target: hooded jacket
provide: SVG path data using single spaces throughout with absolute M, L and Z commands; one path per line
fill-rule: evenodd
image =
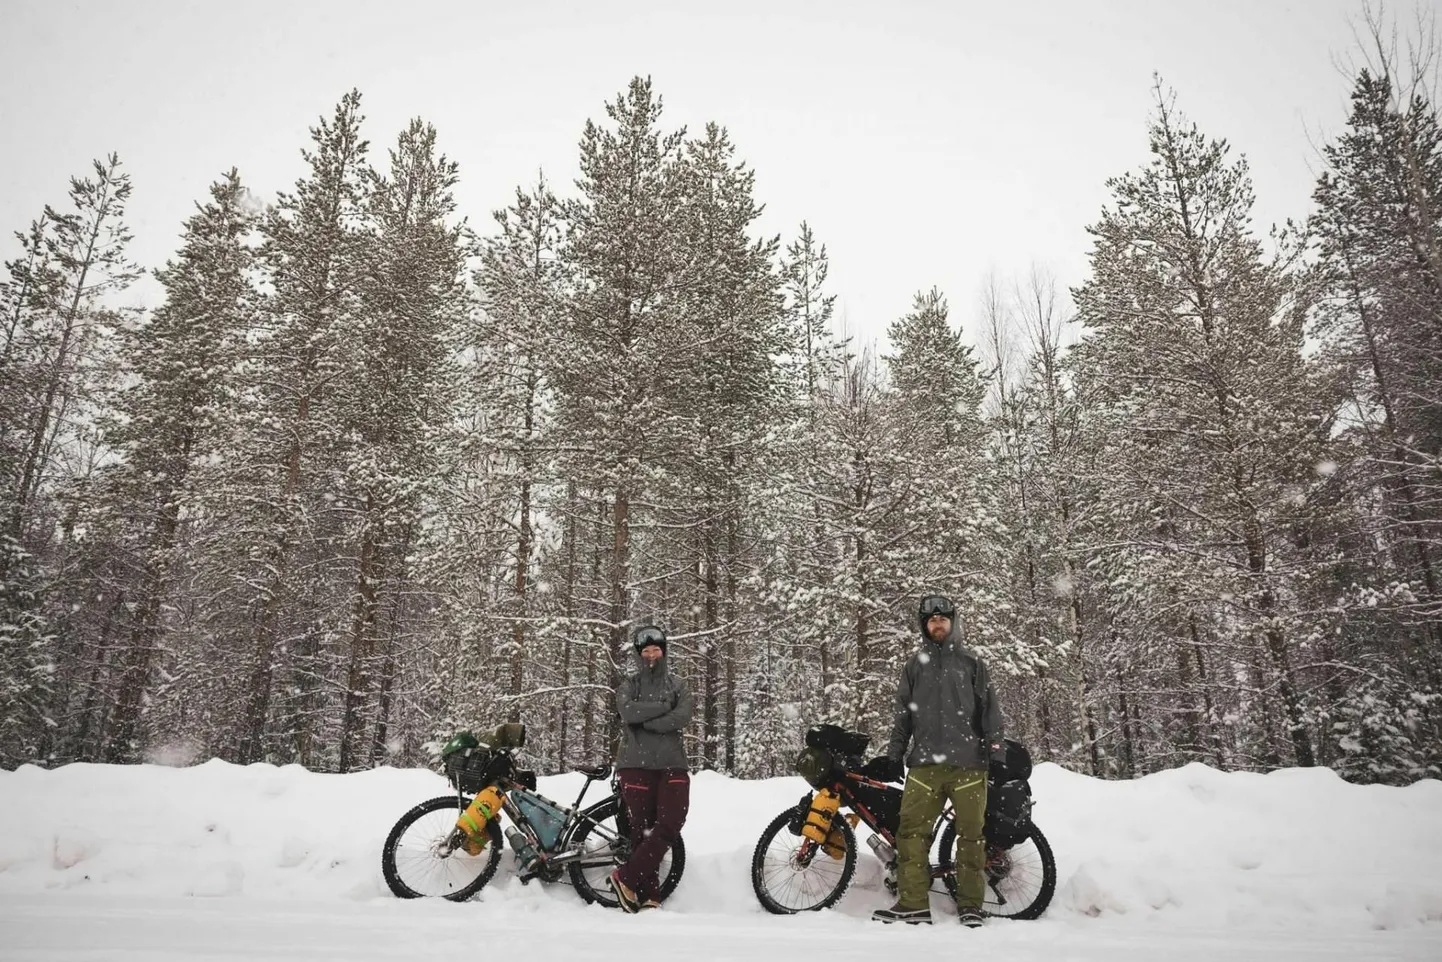
M 896 762 L 905 757 L 907 766 L 941 764 L 986 769 L 992 752 L 991 746 L 1003 743 L 1003 719 L 985 666 L 979 656 L 961 645 L 959 624 L 953 619 L 951 631 L 941 643 L 933 642 L 922 630 L 923 645 L 906 661 L 896 694 L 893 724 L 887 755 Z
M 615 765 L 616 769 L 633 768 L 654 770 L 669 769 L 688 769 L 688 762 L 681 733 L 691 718 L 695 706 L 687 684 L 669 671 L 667 656 L 663 655 L 652 665 L 647 665 L 637 652 L 634 658 L 637 668 L 636 673 L 622 679 L 616 689 L 616 706 L 622 722 L 621 742 Z

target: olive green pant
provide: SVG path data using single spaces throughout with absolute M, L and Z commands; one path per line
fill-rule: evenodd
M 912 767 L 904 785 L 897 846 L 899 903 L 903 909 L 929 909 L 930 870 L 929 852 L 932 829 L 947 799 L 951 800 L 955 813 L 956 835 L 956 899 L 959 907 L 979 909 L 983 906 L 985 853 L 983 835 L 987 791 L 985 770 L 938 764 Z

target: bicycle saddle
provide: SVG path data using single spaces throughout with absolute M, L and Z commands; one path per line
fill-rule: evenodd
M 580 767 L 576 770 L 591 780 L 601 780 L 609 777 L 612 771 L 612 766 L 609 764 L 589 767 Z

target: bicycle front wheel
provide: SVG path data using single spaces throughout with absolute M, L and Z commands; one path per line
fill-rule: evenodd
M 804 911 L 815 911 L 832 906 L 843 896 L 854 874 L 856 863 L 856 836 L 845 818 L 839 815 L 831 822 L 844 839 L 844 851 L 838 859 L 792 829 L 797 822 L 797 809 L 793 806 L 780 813 L 764 830 L 754 850 L 751 869 L 753 889 L 762 906 L 772 914 L 793 914 Z
M 613 796 L 587 811 L 570 837 L 567 848 L 581 853 L 580 857 L 569 865 L 570 880 L 583 901 L 613 908 L 619 906 L 607 881 L 611 872 L 627 861 L 631 852 L 631 844 L 619 797 Z M 658 870 L 660 885 L 659 900 L 664 902 L 676 889 L 685 868 L 685 849 L 683 840 L 679 835 L 664 855 Z
M 471 856 L 462 848 L 451 848 L 449 841 L 464 806 L 453 795 L 434 798 L 418 804 L 399 819 L 384 842 L 382 853 L 382 872 L 389 889 L 399 898 L 439 897 L 454 901 L 465 901 L 474 895 L 494 876 L 500 860 L 503 844 L 501 830 L 495 818 L 487 824 L 488 842 L 479 855 Z

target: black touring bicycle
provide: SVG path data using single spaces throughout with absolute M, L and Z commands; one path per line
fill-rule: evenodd
M 869 831 L 866 841 L 884 867 L 883 883 L 891 894 L 896 894 L 896 846 L 902 789 L 859 774 L 870 737 L 832 725 L 816 725 L 809 730 L 794 766 L 813 789 L 771 821 L 756 844 L 751 869 L 753 889 L 762 906 L 776 915 L 828 908 L 840 901 L 855 874 L 857 855 L 856 832 L 863 824 Z M 991 916 L 1022 920 L 1037 919 L 1053 897 L 1057 878 L 1055 861 L 1048 842 L 1031 818 L 1031 758 L 1023 744 L 1007 739 L 1005 765 L 993 764 L 988 774 L 988 796 L 984 831 L 986 899 L 982 911 Z M 955 820 L 949 801 L 932 828 L 930 876 L 955 897 Z

